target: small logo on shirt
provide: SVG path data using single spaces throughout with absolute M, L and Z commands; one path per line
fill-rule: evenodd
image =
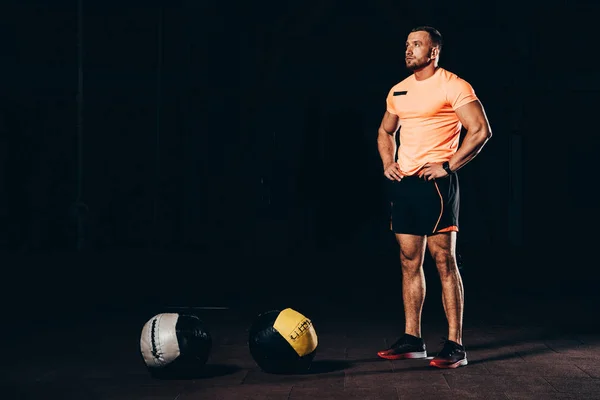
M 393 97 L 394 96 L 406 95 L 407 93 L 407 91 L 396 91 L 393 93 Z

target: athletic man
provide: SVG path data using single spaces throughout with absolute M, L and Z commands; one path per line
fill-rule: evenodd
M 463 286 L 456 259 L 456 241 L 458 229 L 459 201 L 459 183 L 456 171 L 463 167 L 479 153 L 492 134 L 484 109 L 470 84 L 456 75 L 438 66 L 442 42 L 442 35 L 435 28 L 424 26 L 413 29 L 409 34 L 406 42 L 405 59 L 406 67 L 414 73 L 391 88 L 386 101 L 387 108 L 378 131 L 378 148 L 383 164 L 384 174 L 391 182 L 391 226 L 399 245 L 403 284 L 402 290 L 405 316 L 405 333 L 388 349 L 378 352 L 378 356 L 386 359 L 427 358 L 426 347 L 421 336 L 421 315 L 426 289 L 423 268 L 425 249 L 428 248 L 436 265 L 442 284 L 442 300 L 448 324 L 448 337 L 441 351 L 430 362 L 431 367 L 454 368 L 467 364 L 467 356 L 462 341 L 463 308 L 464 304 Z M 466 134 L 459 147 L 460 132 L 464 126 Z M 400 144 L 396 150 L 394 134 L 398 131 Z

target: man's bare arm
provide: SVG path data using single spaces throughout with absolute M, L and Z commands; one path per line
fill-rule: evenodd
M 481 102 L 477 100 L 464 105 L 457 109 L 456 113 L 463 126 L 467 132 L 460 147 L 455 154 L 449 161 L 449 167 L 453 172 L 461 168 L 477 156 L 477 155 L 492 136 L 492 131 L 488 120 Z
M 397 129 L 399 120 L 398 116 L 385 111 L 378 132 L 378 136 L 377 140 L 379 153 L 382 161 L 383 167 L 385 169 L 392 163 L 394 162 L 394 158 L 395 144 L 394 133 Z

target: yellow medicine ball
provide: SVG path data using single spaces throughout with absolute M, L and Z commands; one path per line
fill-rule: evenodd
M 294 373 L 307 372 L 315 356 L 318 345 L 318 338 L 311 319 L 292 309 L 288 308 L 281 311 L 274 310 L 259 314 L 250 327 L 248 343 L 250 352 L 254 360 L 263 371 L 270 373 Z

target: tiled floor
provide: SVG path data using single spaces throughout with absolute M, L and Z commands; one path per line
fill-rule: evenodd
M 5 326 L 2 399 L 163 399 L 167 400 L 218 399 L 412 399 L 502 399 L 507 400 L 600 399 L 600 334 L 593 319 L 598 317 L 598 303 L 595 299 L 510 297 L 500 300 L 495 296 L 474 295 L 467 299 L 464 340 L 468 353 L 470 365 L 454 370 L 429 369 L 426 360 L 388 361 L 376 358 L 376 351 L 385 347 L 400 333 L 403 322 L 398 304 L 377 300 L 376 294 L 364 292 L 364 302 L 326 301 L 298 302 L 296 308 L 313 320 L 319 339 L 319 347 L 310 373 L 302 375 L 272 375 L 262 372 L 253 361 L 247 347 L 247 330 L 257 312 L 270 308 L 274 304 L 258 303 L 251 305 L 243 303 L 219 310 L 195 310 L 207 323 L 214 341 L 210 358 L 202 375 L 192 379 L 156 380 L 147 373 L 139 352 L 139 336 L 143 325 L 153 314 L 173 309 L 161 307 L 92 312 L 86 316 L 63 314 L 56 318 L 12 322 Z M 424 311 L 423 332 L 430 354 L 435 354 L 446 331 L 444 316 L 437 304 L 438 296 L 431 296 Z M 556 310 L 562 307 L 571 311 L 557 315 Z

